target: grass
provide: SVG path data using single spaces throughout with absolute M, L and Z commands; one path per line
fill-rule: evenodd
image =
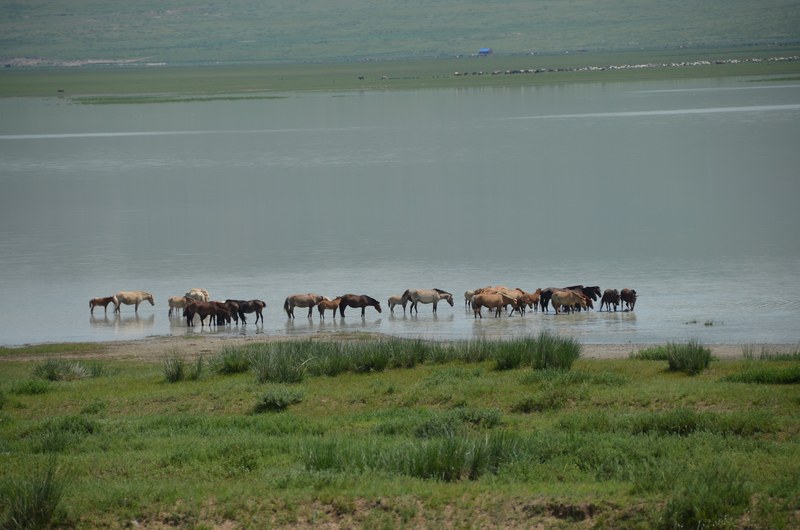
M 104 377 L 42 379 L 29 377 L 41 361 L 16 360 L 0 363 L 0 487 L 4 522 L 11 509 L 7 499 L 28 496 L 10 486 L 52 481 L 62 487 L 43 527 L 122 527 L 134 521 L 143 526 L 215 527 L 219 526 L 480 527 L 728 527 L 785 528 L 798 526 L 800 426 L 797 414 L 800 386 L 788 383 L 777 393 L 771 384 L 731 382 L 730 377 L 754 365 L 782 369 L 795 361 L 721 360 L 691 378 L 665 370 L 661 361 L 574 359 L 570 370 L 534 370 L 531 362 L 498 369 L 495 343 L 362 340 L 351 344 L 297 340 L 293 346 L 231 348 L 207 362 L 199 378 L 191 383 L 168 383 L 162 362 L 108 361 Z M 303 366 L 302 383 L 262 381 L 243 360 L 282 355 Z M 47 386 L 43 393 L 19 391 L 33 382 Z M 47 466 L 58 459 L 49 479 Z
M 712 358 L 710 349 L 695 341 L 691 341 L 682 344 L 672 343 L 646 348 L 630 355 L 630 359 L 647 360 L 667 360 L 669 371 L 678 371 L 686 373 L 690 375 L 696 375 L 709 366 Z

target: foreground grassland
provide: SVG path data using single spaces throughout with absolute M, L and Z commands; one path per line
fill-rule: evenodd
M 742 360 L 713 361 L 701 344 L 674 345 L 637 352 L 628 359 L 583 360 L 578 343 L 545 335 L 506 343 L 471 342 L 448 345 L 418 341 L 383 340 L 355 343 L 298 341 L 227 348 L 210 359 L 165 351 L 160 362 L 80 361 L 52 358 L 45 351 L 39 360 L 4 360 L 0 368 L 0 520 L 12 528 L 11 516 L 67 527 L 318 527 L 323 525 L 378 527 L 605 527 L 628 528 L 718 527 L 787 528 L 800 526 L 800 355 L 745 351 Z M 674 358 L 702 358 L 697 370 L 670 367 Z
M 161 67 L 53 68 L 8 68 L 0 71 L 0 97 L 63 97 L 82 103 L 143 103 L 272 97 L 290 91 L 322 90 L 329 91 L 373 90 L 397 90 L 421 88 L 472 88 L 488 86 L 505 86 L 510 87 L 589 82 L 599 83 L 632 81 L 739 76 L 760 76 L 766 79 L 800 79 L 800 46 L 771 48 L 748 48 L 666 51 L 662 52 L 586 53 L 551 55 L 494 56 L 485 58 L 469 57 L 445 59 L 277 65 L 249 65 Z M 792 57 L 796 60 L 774 60 Z

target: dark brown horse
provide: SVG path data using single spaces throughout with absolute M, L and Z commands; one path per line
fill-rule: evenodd
M 637 300 L 638 296 L 635 290 L 626 288 L 623 288 L 620 293 L 621 302 L 625 307 L 627 311 L 633 311 Z
M 615 313 L 620 303 L 620 296 L 619 292 L 615 289 L 606 289 L 603 294 L 601 299 L 600 308 L 601 312 L 605 304 L 607 311 L 611 312 L 611 304 L 614 308 Z
M 243 300 L 226 300 L 226 303 L 230 302 L 234 302 L 238 304 L 238 315 L 243 325 L 246 324 L 245 313 L 256 313 L 256 318 L 255 323 L 257 324 L 260 317 L 262 323 L 263 325 L 263 316 L 262 312 L 266 306 L 265 302 L 256 299 L 247 301 Z
M 381 314 L 381 307 L 379 301 L 366 295 L 345 294 L 340 297 L 341 299 L 339 306 L 340 316 L 344 317 L 345 308 L 348 307 L 361 308 L 361 316 L 364 317 L 366 307 L 370 306 L 375 308 Z
M 187 326 L 194 326 L 194 315 L 200 316 L 201 322 L 201 327 L 205 325 L 204 319 L 209 316 L 209 326 L 213 325 L 216 318 L 218 323 L 221 318 L 223 323 L 231 321 L 230 313 L 225 304 L 220 302 L 210 302 L 192 301 L 185 304 L 183 315 L 187 318 Z

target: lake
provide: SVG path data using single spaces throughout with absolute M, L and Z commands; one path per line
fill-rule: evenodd
M 0 99 L 0 344 L 137 339 L 155 335 L 214 334 L 309 334 L 321 331 L 364 331 L 435 339 L 504 338 L 552 331 L 592 343 L 654 343 L 694 339 L 709 343 L 800 343 L 800 83 L 777 80 L 731 78 L 683 81 L 561 85 L 536 87 L 281 94 L 278 98 L 128 105 L 82 105 L 59 99 Z M 640 295 L 635 312 L 528 315 L 477 320 L 463 305 L 463 291 L 498 284 L 526 289 L 577 284 L 635 288 Z M 267 303 L 264 325 L 190 330 L 181 319 L 167 317 L 167 297 L 206 287 L 214 298 L 261 299 Z M 289 322 L 281 306 L 286 295 L 312 291 L 331 297 L 352 291 L 382 300 L 384 312 L 347 310 L 345 319 L 308 320 L 302 310 Z M 386 299 L 411 287 L 445 289 L 455 294 L 456 306 L 440 305 L 436 317 L 422 304 L 418 317 L 389 312 Z M 122 307 L 121 316 L 89 315 L 88 299 L 139 288 L 154 293 L 156 306 Z

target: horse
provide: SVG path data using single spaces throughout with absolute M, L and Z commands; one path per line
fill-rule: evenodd
M 627 311 L 633 311 L 637 300 L 638 296 L 635 290 L 626 288 L 623 288 L 620 293 L 621 300 L 625 306 Z
M 183 314 L 187 320 L 187 326 L 194 326 L 193 321 L 195 315 L 199 315 L 201 320 L 201 327 L 205 325 L 204 319 L 209 316 L 209 326 L 213 325 L 216 317 L 218 324 L 221 319 L 228 322 L 230 321 L 230 312 L 224 303 L 220 302 L 209 302 L 192 300 L 186 302 Z
M 294 318 L 294 307 L 308 307 L 308 318 L 311 318 L 313 309 L 324 297 L 320 295 L 312 293 L 307 293 L 305 294 L 297 294 L 291 295 L 286 298 L 283 306 L 289 318 Z
M 329 309 L 333 311 L 334 319 L 341 300 L 340 296 L 332 300 L 326 297 L 323 298 L 317 305 L 320 317 L 320 318 L 324 318 L 325 310 Z
M 615 289 L 606 289 L 603 294 L 601 299 L 600 306 L 600 312 L 605 304 L 607 311 L 611 312 L 610 306 L 614 304 L 614 310 L 616 313 L 617 308 L 620 304 L 620 296 L 619 292 Z
M 393 295 L 388 300 L 388 305 L 392 314 L 394 313 L 394 307 L 397 305 L 401 305 L 405 314 L 406 310 L 406 306 L 409 300 L 402 295 Z
M 494 293 L 480 293 L 475 295 L 472 300 L 472 306 L 474 313 L 474 318 L 478 317 L 482 318 L 481 309 L 483 307 L 490 309 L 495 309 L 495 318 L 499 317 L 502 309 L 509 305 L 516 309 L 518 308 L 518 304 L 517 300 L 501 292 Z
M 263 326 L 263 316 L 262 311 L 266 306 L 265 302 L 258 300 L 251 300 L 247 301 L 243 300 L 226 300 L 225 303 L 235 302 L 238 306 L 238 315 L 243 325 L 246 323 L 245 313 L 256 313 L 256 318 L 255 323 L 257 324 L 260 317 Z
M 472 300 L 475 295 L 476 294 L 474 290 L 466 290 L 464 294 L 465 304 L 465 308 L 471 305 Z
M 107 313 L 107 307 L 110 303 L 114 303 L 115 308 L 117 304 L 116 300 L 114 296 L 106 297 L 93 298 L 89 301 L 90 313 L 93 314 L 94 307 L 101 305 L 104 307 L 104 313 L 108 314 Z
M 339 297 L 341 300 L 339 306 L 340 316 L 344 317 L 345 308 L 348 307 L 361 308 L 361 316 L 364 317 L 366 307 L 370 306 L 375 308 L 379 313 L 383 312 L 381 310 L 380 301 L 366 295 L 346 294 Z
M 173 314 L 176 314 L 178 309 L 183 309 L 187 301 L 192 299 L 183 296 L 173 296 L 168 299 L 168 305 L 169 309 L 168 316 L 173 316 Z
M 574 311 L 574 307 L 577 305 L 586 310 L 588 297 L 580 292 L 573 290 L 564 289 L 562 290 L 557 290 L 553 292 L 551 298 L 556 314 L 559 314 L 559 309 L 564 307 L 569 311 Z
M 154 305 L 154 299 L 151 293 L 144 291 L 120 291 L 114 296 L 115 300 L 115 307 L 114 312 L 119 313 L 121 304 L 131 305 L 135 305 L 135 313 L 138 313 L 138 307 L 141 302 L 148 301 L 151 305 Z
M 409 300 L 411 304 L 409 311 L 412 314 L 415 310 L 418 314 L 418 302 L 433 304 L 433 313 L 437 312 L 438 301 L 442 299 L 446 300 L 450 304 L 451 308 L 454 304 L 452 294 L 443 290 L 434 288 L 435 289 L 409 289 L 404 292 L 403 299 Z
M 210 300 L 210 296 L 209 292 L 205 289 L 201 288 L 191 288 L 184 296 L 194 300 L 199 301 L 207 302 Z

